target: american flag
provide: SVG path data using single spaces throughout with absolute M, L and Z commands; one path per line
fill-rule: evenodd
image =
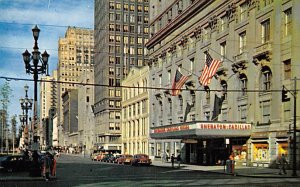
M 200 84 L 203 84 L 201 85 L 206 86 L 210 84 L 212 78 L 215 74 L 217 70 L 220 65 L 221 61 L 220 60 L 212 59 L 212 58 L 208 52 L 206 52 L 206 60 L 204 68 L 202 73 L 200 77 L 199 78 Z
M 188 76 L 185 76 L 181 74 L 177 69 L 176 72 L 175 77 L 172 84 L 172 96 L 177 96 L 179 94 L 180 90 L 184 84 L 188 79 Z

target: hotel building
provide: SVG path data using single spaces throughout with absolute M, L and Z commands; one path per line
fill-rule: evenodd
M 201 1 L 193 0 L 178 0 L 168 1 L 152 0 L 150 4 L 150 39 L 146 45 L 149 51 L 150 86 L 169 89 L 161 89 L 153 90 L 150 94 L 150 136 L 156 140 L 152 146 L 156 157 L 163 152 L 176 153 L 180 152 L 184 162 L 205 165 L 212 165 L 219 164 L 233 153 L 236 162 L 244 165 L 268 167 L 274 165 L 277 157 L 283 153 L 287 155 L 290 165 L 293 159 L 293 148 L 292 143 L 295 139 L 290 132 L 294 130 L 289 125 L 294 123 L 294 118 L 299 128 L 299 118 L 293 114 L 294 110 L 300 110 L 299 105 L 294 108 L 293 90 L 299 86 L 299 81 L 294 79 L 299 71 L 300 56 L 296 49 L 300 40 L 299 35 L 300 23 L 296 21 L 300 4 L 299 0 L 284 0 L 280 1 L 270 0 L 234 0 L 230 1 L 214 0 Z M 222 60 L 221 64 L 208 87 L 200 85 L 198 79 L 202 72 L 206 61 L 207 53 L 211 54 L 212 58 Z M 181 94 L 172 97 L 170 91 L 176 70 L 189 77 L 182 89 Z M 213 110 L 217 108 L 216 102 L 221 92 L 224 99 L 219 105 L 218 115 L 212 119 Z M 287 98 L 283 103 L 281 96 L 283 86 L 290 91 Z M 299 135 L 297 131 L 297 144 L 299 145 Z

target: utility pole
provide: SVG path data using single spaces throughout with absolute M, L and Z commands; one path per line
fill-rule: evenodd
M 292 157 L 292 163 L 293 161 L 292 170 L 292 176 L 296 177 L 297 175 L 297 138 L 297 128 L 296 124 L 297 112 L 297 104 L 296 106 L 297 100 L 297 80 L 300 80 L 295 77 L 291 80 L 294 80 L 294 91 L 287 89 L 283 86 L 282 93 L 282 102 L 288 101 L 290 100 L 287 95 L 288 91 L 294 98 L 294 104 L 293 125 L 293 142 L 292 142 L 293 147 L 292 152 L 293 152 Z

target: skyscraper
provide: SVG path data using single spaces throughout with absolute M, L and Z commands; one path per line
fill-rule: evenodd
M 93 75 L 94 71 L 93 67 L 94 63 L 93 61 L 94 57 L 94 34 L 93 30 L 73 27 L 68 27 L 64 38 L 60 38 L 58 44 L 58 72 L 58 81 L 60 82 L 57 86 L 57 99 L 58 105 L 57 112 L 58 124 L 63 126 L 63 108 L 62 95 L 67 91 L 71 89 L 77 89 L 79 80 L 79 78 L 83 72 L 88 72 Z
M 95 127 L 97 131 L 96 141 L 98 145 L 108 150 L 120 150 L 121 144 L 120 136 L 121 134 L 120 126 L 121 122 L 121 82 L 127 75 L 130 68 L 144 66 L 147 60 L 147 55 L 144 46 L 148 41 L 149 33 L 148 21 L 149 19 L 149 4 L 148 0 L 119 0 L 111 1 L 95 0 L 95 75 L 95 83 L 104 86 L 95 86 Z

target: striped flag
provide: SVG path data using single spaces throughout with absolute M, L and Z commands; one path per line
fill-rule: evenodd
M 204 68 L 202 73 L 199 79 L 201 85 L 206 86 L 210 84 L 212 78 L 215 74 L 217 70 L 220 65 L 221 61 L 220 60 L 212 59 L 212 58 L 208 52 L 206 52 L 206 60 Z
M 180 90 L 184 84 L 188 79 L 188 76 L 185 76 L 181 74 L 177 69 L 176 72 L 175 77 L 172 84 L 172 96 L 177 96 L 179 94 Z

